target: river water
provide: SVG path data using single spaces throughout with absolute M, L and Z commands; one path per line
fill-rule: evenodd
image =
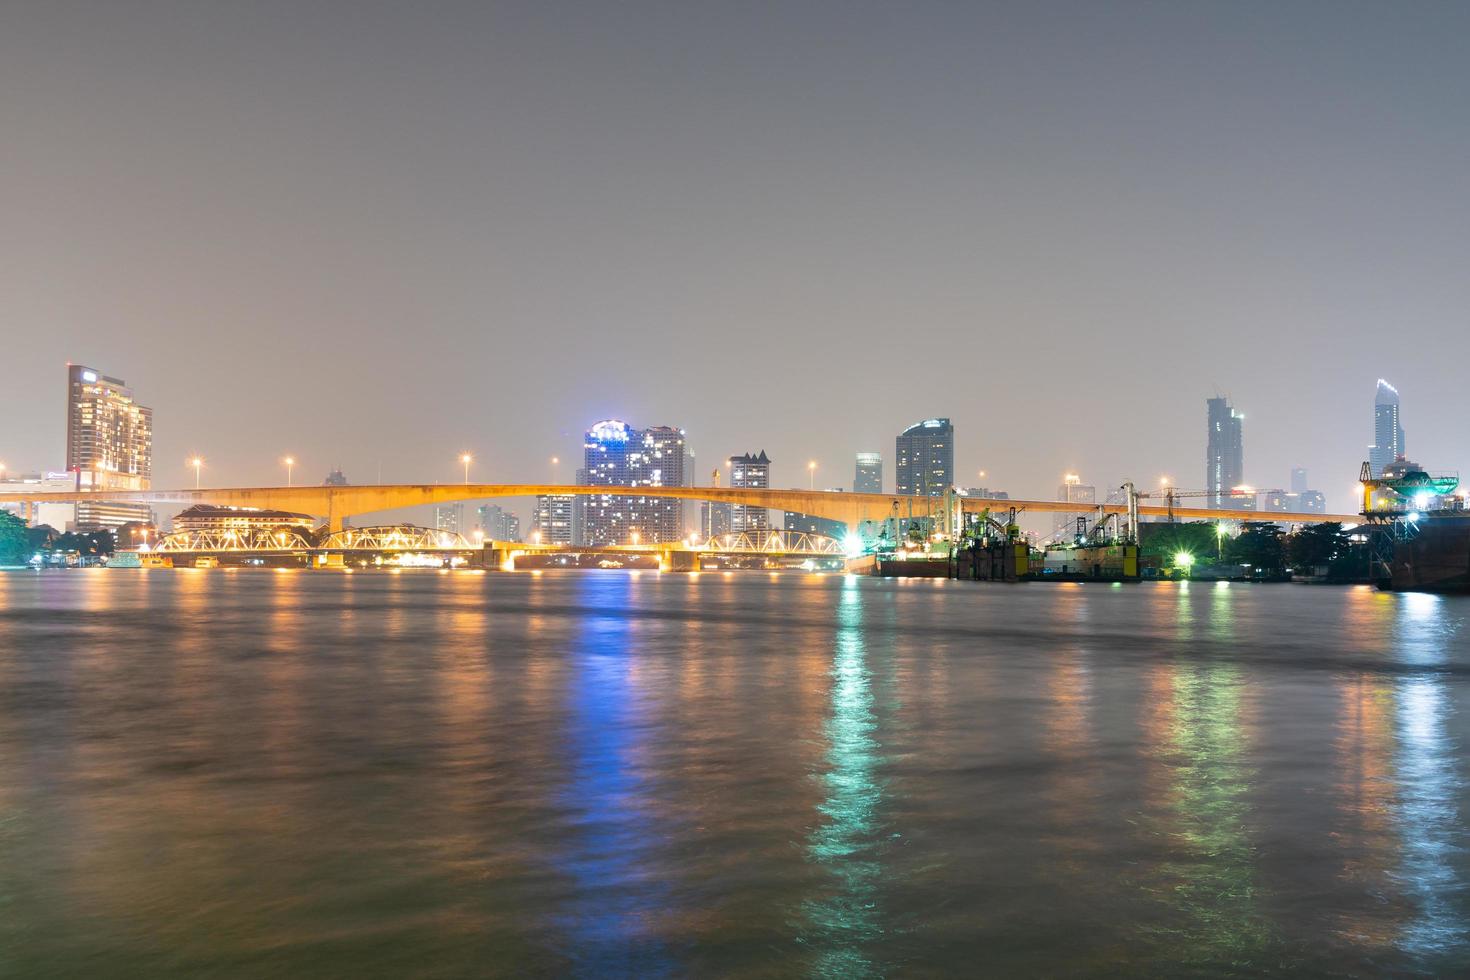
M 690 976 L 1449 974 L 1470 971 L 1470 600 L 1350 588 L 1184 584 L 1015 586 L 757 573 L 678 575 L 624 572 L 502 573 L 104 570 L 0 573 L 0 976 Z

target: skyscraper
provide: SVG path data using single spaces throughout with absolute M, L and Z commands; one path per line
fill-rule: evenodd
M 563 494 L 544 494 L 538 496 L 533 524 L 533 532 L 539 536 L 539 542 L 545 544 L 569 545 L 573 544 L 574 524 L 574 507 L 575 495 Z
M 1241 501 L 1230 498 L 1230 489 L 1243 484 L 1243 447 L 1242 426 L 1243 416 L 1232 408 L 1226 397 L 1207 399 L 1207 470 L 1205 488 L 1208 493 L 1209 506 L 1217 508 L 1238 506 Z
M 462 522 L 463 505 L 459 502 L 454 503 L 443 504 L 435 506 L 435 524 L 436 530 L 452 533 L 460 533 Z
M 1372 475 L 1376 478 L 1381 476 L 1385 467 L 1406 455 L 1404 431 L 1400 421 L 1400 401 L 1398 391 L 1385 380 L 1378 378 L 1374 407 L 1374 442 L 1369 451 L 1369 459 Z
M 79 365 L 68 366 L 67 470 L 75 474 L 77 489 L 120 490 L 148 490 L 151 485 L 152 444 L 152 411 L 138 404 L 122 380 L 106 377 L 93 369 Z M 74 523 L 79 531 L 92 531 L 120 526 L 129 522 L 153 520 L 148 504 L 102 501 L 77 503 Z
M 1306 469 L 1302 467 L 1293 467 L 1291 471 L 1290 486 L 1291 493 L 1300 493 L 1309 489 Z
M 685 466 L 688 456 L 684 429 L 658 425 L 637 432 L 637 446 L 628 453 L 629 481 L 634 486 L 659 487 L 682 487 L 686 485 Z M 682 498 L 648 496 L 644 498 L 637 498 L 639 511 L 635 524 L 642 541 L 651 543 L 679 541 L 685 534 Z
M 520 542 L 519 517 L 499 505 L 493 504 L 486 504 L 477 507 L 477 529 L 489 540 Z
M 949 418 L 935 418 L 916 423 L 905 430 L 896 438 L 896 490 L 897 494 L 940 496 L 952 485 L 954 469 L 954 430 Z
M 882 468 L 882 458 L 879 452 L 857 452 L 856 457 L 853 492 L 872 493 L 883 493 Z
M 770 460 L 763 450 L 755 455 L 748 454 L 730 457 L 731 487 L 769 489 L 769 470 Z M 748 531 L 765 531 L 770 529 L 769 512 L 766 508 L 737 504 L 731 507 L 731 530 L 737 533 Z
M 584 442 L 585 486 L 679 487 L 684 485 L 685 437 L 684 430 L 661 426 L 637 431 L 621 420 L 603 420 L 588 430 Z M 583 508 L 583 543 L 590 545 L 623 544 L 636 540 L 643 543 L 675 542 L 682 537 L 683 523 L 682 500 L 669 497 L 589 495 Z

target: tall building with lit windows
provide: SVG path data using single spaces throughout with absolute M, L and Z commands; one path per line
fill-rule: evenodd
M 539 544 L 570 545 L 574 543 L 574 503 L 577 496 L 569 494 L 544 494 L 537 497 L 532 529 Z
M 151 485 L 152 453 L 152 410 L 137 403 L 132 392 L 122 380 L 109 377 L 83 365 L 68 365 L 67 438 L 67 470 L 75 475 L 77 490 L 148 490 Z M 108 501 L 86 501 L 76 504 L 75 525 L 79 531 L 93 531 L 114 528 L 132 522 L 152 522 L 152 514 L 148 504 Z
M 589 428 L 584 439 L 584 479 L 587 486 L 684 487 L 687 454 L 684 430 L 672 427 L 654 427 L 638 431 L 621 420 L 604 420 Z M 644 495 L 588 495 L 582 509 L 582 544 L 593 545 L 672 542 L 683 538 L 683 500 L 650 494 Z
M 763 450 L 756 454 L 747 454 L 729 457 L 731 486 L 741 488 L 769 489 L 770 459 Z M 770 529 L 770 516 L 767 508 L 738 504 L 732 504 L 730 510 L 730 531 L 737 533 L 751 531 L 766 531 Z
M 954 469 L 954 430 L 949 418 L 933 418 L 911 425 L 896 438 L 896 494 L 907 495 L 942 496 L 953 483 Z
M 1400 419 L 1400 401 L 1398 391 L 1384 379 L 1378 379 L 1374 407 L 1374 443 L 1369 449 L 1369 461 L 1373 477 L 1381 477 L 1385 468 L 1406 455 L 1404 431 Z
M 876 452 L 858 452 L 856 456 L 853 492 L 862 493 L 883 493 L 882 459 L 881 454 Z
M 1243 442 L 1242 425 L 1244 416 L 1236 412 L 1225 397 L 1207 399 L 1207 470 L 1205 486 L 1210 506 L 1214 508 L 1240 508 L 1241 498 L 1231 496 L 1231 489 L 1243 485 Z

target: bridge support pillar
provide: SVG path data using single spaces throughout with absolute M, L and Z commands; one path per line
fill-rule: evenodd
M 34 526 L 35 519 L 34 514 L 34 501 L 22 501 L 22 517 L 24 524 L 28 527 Z
M 664 549 L 659 552 L 659 567 L 661 572 L 689 572 L 696 571 L 699 566 L 699 557 L 697 552 L 684 549 Z
M 486 570 L 495 571 L 514 571 L 514 558 L 510 549 L 487 543 L 484 548 L 484 562 Z

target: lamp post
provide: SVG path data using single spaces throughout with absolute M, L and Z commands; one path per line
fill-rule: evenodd
M 813 460 L 808 462 L 809 478 L 809 490 L 814 490 L 814 476 L 817 465 L 816 461 Z
M 292 487 L 292 471 L 295 462 L 294 457 L 287 455 L 282 461 L 287 470 L 287 487 Z
M 195 485 L 196 489 L 200 489 L 201 477 L 201 471 L 203 462 L 202 458 L 196 456 L 189 462 L 195 470 L 196 480 Z
M 466 452 L 461 455 L 460 460 L 463 465 L 464 479 L 464 484 L 468 486 L 469 480 L 469 468 L 472 461 L 472 457 L 470 453 Z

